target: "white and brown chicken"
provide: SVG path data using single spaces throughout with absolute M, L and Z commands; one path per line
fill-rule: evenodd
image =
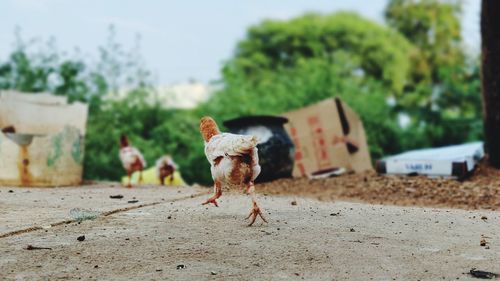
M 211 172 L 214 183 L 214 195 L 202 204 L 207 204 L 212 203 L 218 207 L 217 199 L 222 195 L 222 186 L 233 186 L 244 187 L 247 194 L 251 196 L 252 204 L 252 209 L 247 219 L 250 219 L 249 226 L 253 225 L 259 215 L 265 223 L 266 221 L 256 201 L 254 182 L 261 170 L 256 146 L 258 142 L 255 136 L 231 134 L 232 133 L 221 133 L 215 121 L 210 117 L 203 117 L 200 122 L 200 131 L 205 142 L 205 154 L 211 166 Z
M 164 155 L 156 161 L 156 166 L 155 164 L 156 172 L 156 173 L 161 185 L 165 185 L 165 178 L 169 178 L 171 184 L 173 182 L 174 178 L 174 173 L 177 169 L 177 166 L 170 155 Z
M 120 139 L 120 144 L 119 157 L 121 161 L 123 166 L 127 173 L 129 181 L 128 182 L 127 187 L 132 188 L 131 179 L 131 175 L 138 170 L 140 174 L 139 179 L 139 183 L 142 182 L 142 172 L 146 166 L 146 162 L 141 152 L 135 147 L 131 146 L 127 136 L 122 135 Z

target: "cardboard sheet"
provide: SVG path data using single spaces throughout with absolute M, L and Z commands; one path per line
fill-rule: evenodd
M 338 98 L 331 98 L 310 106 L 283 114 L 290 121 L 284 126 L 295 145 L 295 161 L 293 175 L 295 177 L 309 176 L 337 169 L 344 168 L 349 171 L 360 172 L 372 169 L 371 161 L 364 129 L 361 121 L 354 111 Z

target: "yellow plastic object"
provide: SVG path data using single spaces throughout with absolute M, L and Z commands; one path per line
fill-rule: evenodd
M 142 184 L 160 185 L 160 181 L 157 176 L 155 167 L 151 167 L 151 168 L 144 170 L 142 180 L 139 184 L 139 172 L 134 172 L 132 175 L 131 182 L 133 185 Z M 175 171 L 173 180 L 169 177 L 165 178 L 165 186 L 185 186 L 186 184 L 183 179 L 179 171 Z M 128 183 L 128 177 L 124 176 L 121 181 L 124 185 Z

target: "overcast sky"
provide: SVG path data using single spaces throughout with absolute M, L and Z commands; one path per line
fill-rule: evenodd
M 0 60 L 5 60 L 12 49 L 14 38 L 14 28 L 19 25 L 24 39 L 36 37 L 44 39 L 54 36 L 59 49 L 70 51 L 76 47 L 92 56 L 96 54 L 97 47 L 105 42 L 109 24 L 115 25 L 119 42 L 128 47 L 132 47 L 137 33 L 142 34 L 141 51 L 148 67 L 156 73 L 160 85 L 186 81 L 192 79 L 208 82 L 218 78 L 221 62 L 230 57 L 237 41 L 244 36 L 246 28 L 266 18 L 288 19 L 308 11 L 331 12 L 342 10 L 356 11 L 366 17 L 383 23 L 383 11 L 387 0 L 209 0 L 150 0 L 146 1 L 132 0 L 1 0 L 0 5 Z M 480 0 L 466 0 L 465 12 L 462 23 L 464 36 L 469 49 L 475 51 L 479 50 L 479 20 Z

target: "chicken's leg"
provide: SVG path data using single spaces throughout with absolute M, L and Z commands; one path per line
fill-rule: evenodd
M 142 183 L 143 179 L 143 170 L 140 170 L 138 183 Z
M 221 183 L 217 181 L 215 181 L 214 184 L 214 195 L 208 199 L 206 199 L 208 200 L 201 205 L 205 205 L 209 203 L 213 203 L 216 207 L 218 207 L 218 203 L 216 201 L 222 194 Z
M 132 188 L 131 179 L 131 172 L 129 171 L 127 172 L 128 176 L 128 182 L 127 186 L 128 188 Z
M 250 219 L 250 222 L 248 226 L 252 226 L 256 220 L 256 219 L 259 215 L 263 221 L 267 223 L 267 221 L 264 217 L 260 209 L 257 204 L 255 193 L 254 183 L 250 182 L 247 188 L 247 194 L 251 196 L 252 201 L 253 205 L 252 209 L 250 213 L 246 219 Z

